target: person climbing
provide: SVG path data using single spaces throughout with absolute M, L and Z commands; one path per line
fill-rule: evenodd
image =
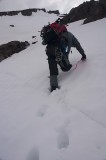
M 55 36 L 50 33 L 49 41 L 47 43 L 47 41 L 48 38 L 46 36 L 45 41 L 43 39 L 43 44 L 47 45 L 46 48 L 46 54 L 48 58 L 48 63 L 50 74 L 50 90 L 51 92 L 59 88 L 58 82 L 58 78 L 57 77 L 59 73 L 58 70 L 58 65 L 60 66 L 61 70 L 65 72 L 70 70 L 72 66 L 72 63 L 71 65 L 69 59 L 69 55 L 71 48 L 71 47 L 75 47 L 78 50 L 82 57 L 81 58 L 82 62 L 84 60 L 86 60 L 86 56 L 84 50 L 81 45 L 77 38 L 70 32 L 66 29 L 65 25 L 60 24 L 60 22 L 55 22 L 49 27 L 55 27 L 51 29 L 53 33 L 55 29 Z M 62 28 L 60 32 L 58 31 L 59 29 L 59 24 L 61 29 Z M 46 41 L 46 43 L 44 42 Z M 54 38 L 51 38 L 52 37 Z

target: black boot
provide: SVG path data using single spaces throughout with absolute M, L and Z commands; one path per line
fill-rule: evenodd
M 50 84 L 51 90 L 49 91 L 53 92 L 51 91 L 58 89 L 56 88 L 60 88 L 58 86 L 58 82 L 57 75 L 50 75 Z
M 61 69 L 62 69 L 62 71 L 66 72 L 70 70 L 72 66 L 70 63 L 70 62 L 67 56 L 64 55 L 62 58 L 62 59 L 63 60 L 58 63 L 59 64 Z
M 86 60 L 86 56 L 83 52 L 83 54 L 81 54 L 82 56 L 81 60 L 84 61 Z

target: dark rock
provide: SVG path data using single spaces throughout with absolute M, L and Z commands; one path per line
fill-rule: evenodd
M 10 25 L 10 27 L 14 27 L 14 25 Z
M 4 12 L 0 12 L 0 16 L 8 16 L 6 15 L 11 16 L 18 15 L 20 13 L 24 16 L 31 16 L 33 12 L 37 13 L 35 12 L 40 11 L 46 12 L 46 9 L 44 8 L 30 8 L 32 9 L 28 9 L 16 11 L 10 11 Z M 52 14 L 53 13 L 58 15 L 59 14 L 60 14 L 58 10 L 53 10 L 55 11 L 47 11 L 47 13 Z
M 36 13 L 38 11 L 42 11 L 46 12 L 47 11 L 43 8 L 39 9 L 37 8 L 33 8 L 31 9 L 26 9 L 21 11 L 21 14 L 24 16 L 31 16 L 33 11 L 34 12 Z
M 90 22 L 92 22 L 99 19 L 106 17 L 106 0 L 101 0 L 97 1 L 91 0 L 92 1 L 85 2 L 77 7 L 76 7 L 72 9 L 71 10 L 65 17 L 64 15 L 63 22 L 65 23 L 69 23 L 84 19 L 85 19 L 84 24 Z
M 91 22 L 101 19 L 105 17 L 106 17 L 106 2 L 104 3 L 103 4 L 103 0 L 100 0 L 98 3 L 97 2 L 93 8 L 93 11 L 91 13 L 87 18 L 88 19 L 85 19 L 83 23 L 85 24 Z
M 17 14 L 21 11 L 9 11 L 7 12 L 0 12 L 0 16 L 8 16 L 6 15 L 10 16 L 19 15 Z
M 21 11 L 21 14 L 24 16 L 31 16 L 32 14 L 32 10 L 28 9 Z
M 105 4 L 106 4 L 106 0 L 99 0 L 100 3 Z
M 0 12 L 0 16 L 7 16 L 7 12 Z
M 36 36 L 32 36 L 32 38 L 36 38 Z
M 11 16 L 18 15 L 18 13 L 21 11 L 10 11 L 6 13 L 8 14 L 7 15 Z
M 34 42 L 32 42 L 32 44 L 36 44 L 38 41 Z
M 90 23 L 90 22 L 94 22 L 94 21 L 104 18 L 101 16 L 89 16 L 88 18 L 84 20 L 83 24 Z
M 46 12 L 46 9 L 44 8 L 38 9 L 40 8 L 31 8 L 33 9 L 28 9 L 16 11 L 0 12 L 0 16 L 8 16 L 6 15 L 11 16 L 18 15 L 20 13 L 24 16 L 31 16 L 33 11 L 34 12 L 36 13 L 36 12 L 41 10 L 42 11 Z
M 10 42 L 6 43 L 8 44 L 4 44 L 0 45 L 0 61 L 1 61 L 9 57 L 14 54 L 19 52 L 25 49 L 29 46 L 29 43 L 27 41 L 23 42 L 17 41 L 12 41 Z
M 48 14 L 52 14 L 53 13 L 58 15 L 59 13 L 60 15 L 59 10 L 50 11 L 52 10 L 46 12 L 50 13 Z

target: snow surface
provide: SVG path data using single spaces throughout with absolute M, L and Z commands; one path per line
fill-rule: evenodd
M 46 54 L 45 53 L 45 46 L 41 46 L 41 40 L 39 32 L 43 25 L 53 21 L 57 19 L 57 16 L 52 14 L 51 15 L 43 12 L 38 12 L 29 17 L 25 17 L 21 15 L 0 17 L 0 44 L 6 43 L 13 40 L 29 41 L 31 45 L 25 50 L 8 58 L 0 63 L 0 160 L 106 160 L 106 18 L 82 26 L 82 21 L 74 22 L 76 23 L 69 24 L 68 28 L 79 40 L 85 50 L 87 57 L 87 61 L 85 62 L 79 63 L 75 70 L 64 73 L 59 69 L 60 73 L 58 77 L 61 89 L 55 91 L 50 94 L 48 89 L 49 87 L 49 72 Z M 72 49 L 73 53 L 70 53 L 70 63 L 75 64 L 81 57 L 76 49 Z M 38 40 L 37 44 L 32 44 L 32 42 Z M 16 27 L 9 27 L 12 23 Z M 37 36 L 35 40 L 31 36 Z

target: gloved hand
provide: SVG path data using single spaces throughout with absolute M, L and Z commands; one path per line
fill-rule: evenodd
M 87 55 L 83 54 L 81 60 L 84 61 L 86 60 L 86 56 Z

